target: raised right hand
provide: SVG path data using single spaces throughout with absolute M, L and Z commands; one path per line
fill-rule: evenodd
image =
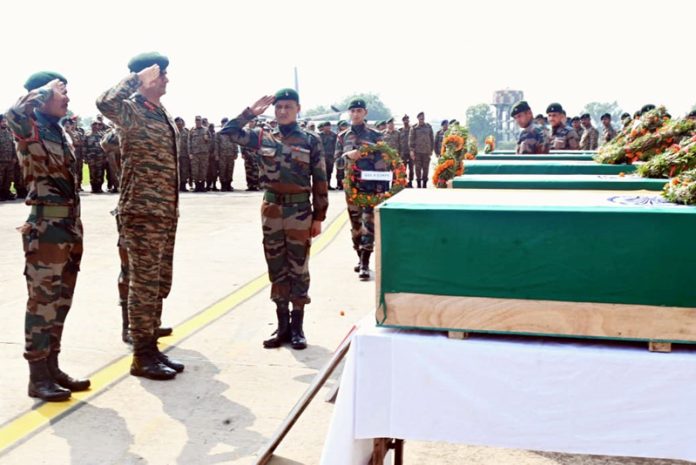
M 256 116 L 263 114 L 270 105 L 274 103 L 275 97 L 273 96 L 267 95 L 262 97 L 249 107 L 252 113 Z

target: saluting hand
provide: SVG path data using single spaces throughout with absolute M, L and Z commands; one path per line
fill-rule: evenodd
M 141 82 L 142 87 L 146 88 L 150 87 L 155 80 L 160 76 L 160 68 L 158 64 L 155 64 L 144 69 L 137 73 L 138 76 Z
M 270 105 L 274 103 L 275 97 L 273 96 L 267 95 L 262 97 L 249 107 L 252 113 L 256 116 L 263 114 Z
M 67 89 L 65 83 L 58 79 L 53 79 L 55 80 L 50 81 L 47 85 L 51 90 L 54 94 L 64 95 L 67 93 Z

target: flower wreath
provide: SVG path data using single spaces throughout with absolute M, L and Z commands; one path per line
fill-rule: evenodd
M 467 143 L 468 133 L 467 128 L 457 125 L 453 125 L 447 132 L 442 143 L 441 153 L 434 171 L 432 180 L 434 185 L 439 188 L 447 188 L 447 182 L 455 177 L 463 174 L 464 170 L 463 158 L 472 159 L 476 156 L 471 154 Z
M 348 163 L 345 168 L 344 189 L 349 203 L 353 205 L 367 207 L 373 207 L 396 194 L 404 188 L 407 182 L 406 169 L 398 152 L 385 143 L 381 141 L 375 144 L 364 144 L 358 150 L 361 159 L 375 153 L 380 153 L 382 157 L 389 165 L 393 174 L 390 190 L 382 193 L 362 193 L 358 191 L 355 185 L 358 179 L 360 170 L 355 163 Z
M 496 141 L 494 136 L 492 135 L 488 135 L 485 140 L 485 144 L 484 153 L 488 154 L 494 151 L 495 151 Z

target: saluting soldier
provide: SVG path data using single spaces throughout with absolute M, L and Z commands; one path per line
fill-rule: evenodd
M 311 300 L 308 292 L 310 284 L 309 266 L 309 255 L 312 238 L 320 234 L 328 206 L 328 195 L 326 171 L 321 142 L 318 136 L 299 127 L 297 117 L 300 110 L 299 95 L 292 89 L 282 89 L 273 96 L 264 96 L 233 119 L 221 130 L 222 134 L 229 134 L 233 141 L 251 150 L 258 162 L 261 184 L 265 191 L 261 211 L 262 216 L 264 252 L 271 282 L 271 300 L 275 302 L 278 326 L 272 337 L 263 343 L 265 348 L 275 348 L 289 342 L 292 348 L 298 350 L 306 348 L 307 343 L 303 328 L 304 308 Z M 275 104 L 275 115 L 279 127 L 271 131 L 256 129 L 244 130 L 245 124 L 264 112 L 271 104 Z

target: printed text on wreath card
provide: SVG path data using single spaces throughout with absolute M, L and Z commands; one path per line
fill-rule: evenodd
M 390 182 L 393 178 L 392 171 L 361 171 L 361 181 L 385 181 Z

